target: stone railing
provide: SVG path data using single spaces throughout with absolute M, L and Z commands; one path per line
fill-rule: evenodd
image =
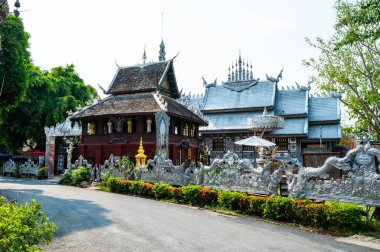
M 9 173 L 14 173 L 16 169 L 16 165 L 14 161 L 11 159 L 8 160 L 8 161 L 3 164 L 3 176 L 7 174 L 5 173 L 11 174 Z
M 348 152 L 345 158 L 329 157 L 322 167 L 315 168 L 311 167 L 304 167 L 294 159 L 282 160 L 264 160 L 258 168 L 253 167 L 252 164 L 238 158 L 237 154 L 230 152 L 226 153 L 222 159 L 215 159 L 210 166 L 204 166 L 200 163 L 183 164 L 175 167 L 170 159 L 165 159 L 161 156 L 156 156 L 138 169 L 134 167 L 127 169 L 120 165 L 112 154 L 102 167 L 100 171 L 119 178 L 140 180 L 153 183 L 164 183 L 179 186 L 191 184 L 201 185 L 208 188 L 245 192 L 253 194 L 268 195 L 276 195 L 282 179 L 286 178 L 290 197 L 300 199 L 304 198 L 324 200 L 335 200 L 373 206 L 380 206 L 380 167 L 375 166 L 375 156 L 380 161 L 380 148 L 371 147 L 368 143 L 366 146 L 360 146 Z M 341 179 L 329 179 L 329 172 L 333 167 L 342 170 L 343 175 Z M 130 177 L 133 172 L 134 178 Z
M 34 163 L 29 157 L 28 159 L 25 163 L 20 166 L 20 175 L 27 174 L 29 178 L 30 175 L 34 175 L 36 176 L 38 175 L 38 171 L 39 165 Z

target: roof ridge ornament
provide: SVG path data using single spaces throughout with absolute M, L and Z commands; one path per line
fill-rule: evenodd
M 142 58 L 143 60 L 143 64 L 147 63 L 146 62 L 147 57 L 146 52 L 146 44 L 144 44 L 144 50 Z

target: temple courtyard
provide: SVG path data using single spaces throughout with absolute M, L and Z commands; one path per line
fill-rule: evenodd
M 42 209 L 59 227 L 51 244 L 44 251 L 146 251 L 313 251 L 373 251 L 380 248 L 379 243 L 366 242 L 366 247 L 339 241 L 335 238 L 327 235 L 318 234 L 283 225 L 271 223 L 250 217 L 226 215 L 207 210 L 147 199 L 109 193 L 96 190 L 58 185 L 52 180 L 42 181 L 8 178 L 1 177 L 0 182 L 0 188 L 2 196 L 22 202 L 26 202 L 35 199 L 43 205 Z M 360 245 L 360 240 L 355 242 Z

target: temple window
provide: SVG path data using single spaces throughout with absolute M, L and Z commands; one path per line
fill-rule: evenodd
M 224 151 L 224 139 L 213 139 L 213 150 L 216 151 Z
M 127 133 L 132 133 L 132 119 L 130 118 L 128 118 L 127 123 Z
M 153 132 L 152 131 L 152 120 L 149 116 L 146 121 L 147 125 L 147 133 Z
M 283 151 L 287 151 L 288 149 L 288 138 L 275 138 L 275 142 L 278 147 L 278 150 Z
M 185 123 L 183 131 L 183 135 L 186 136 L 190 135 L 188 134 L 189 132 L 188 133 L 189 128 L 187 123 Z

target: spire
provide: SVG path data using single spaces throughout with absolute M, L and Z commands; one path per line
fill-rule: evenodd
M 251 67 L 250 76 L 251 81 L 253 78 L 252 63 L 251 61 L 250 69 Z
M 166 54 L 165 50 L 165 46 L 163 40 L 162 40 L 160 45 L 159 56 L 159 61 L 164 61 L 166 60 L 165 56 Z
M 239 58 L 238 62 L 239 66 L 238 71 L 238 77 L 239 75 L 238 79 L 239 81 L 242 80 L 242 61 L 240 51 L 239 49 Z
M 229 65 L 228 70 L 228 81 L 231 81 L 230 66 Z
M 235 81 L 235 75 L 234 68 L 234 64 L 232 63 L 231 71 L 232 71 L 231 81 Z
M 144 45 L 144 50 L 142 60 L 143 58 L 143 64 L 145 64 L 147 58 L 146 51 L 146 45 Z
M 242 76 L 242 80 L 245 80 L 246 75 L 245 74 L 245 64 L 243 59 L 243 65 Z
M 163 41 L 163 12 L 162 12 L 161 29 L 161 40 L 159 54 L 159 61 L 164 61 L 166 60 L 165 55 L 166 55 L 164 42 Z

